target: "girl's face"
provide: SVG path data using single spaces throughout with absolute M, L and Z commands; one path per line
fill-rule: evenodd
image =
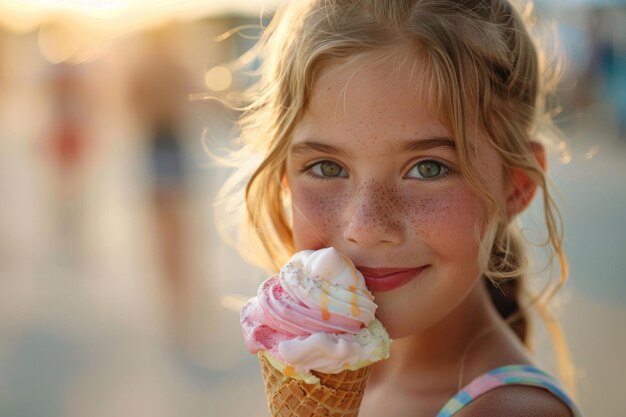
M 399 66 L 388 60 L 377 65 L 352 63 L 331 66 L 321 71 L 303 116 L 295 128 L 288 153 L 286 174 L 292 202 L 293 234 L 296 250 L 312 249 L 333 246 L 350 258 L 364 275 L 379 307 L 377 315 L 394 338 L 402 337 L 425 329 L 445 317 L 464 301 L 480 278 L 478 233 L 484 229 L 485 205 L 461 175 L 452 132 L 432 108 L 429 98 L 422 95 L 417 82 L 420 66 L 412 63 Z M 499 203 L 504 199 L 502 169 L 496 154 L 483 140 L 472 140 L 480 175 L 489 183 L 489 190 Z

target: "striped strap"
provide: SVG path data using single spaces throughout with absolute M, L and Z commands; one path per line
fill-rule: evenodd
M 526 365 L 510 365 L 498 368 L 476 378 L 450 399 L 436 417 L 449 417 L 455 414 L 478 397 L 498 387 L 506 385 L 522 385 L 539 387 L 548 390 L 566 404 L 572 411 L 575 417 L 582 417 L 582 413 L 561 387 L 557 381 L 548 374 L 541 370 L 535 367 Z

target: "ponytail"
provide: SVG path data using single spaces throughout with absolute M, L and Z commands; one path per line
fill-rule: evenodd
M 488 279 L 484 279 L 492 302 L 500 315 L 507 323 L 511 328 L 519 339 L 527 345 L 529 341 L 528 338 L 530 331 L 530 322 L 526 311 L 520 307 L 520 295 L 522 291 L 523 284 L 522 277 L 508 280 L 496 285 Z
M 485 281 L 491 300 L 498 312 L 522 342 L 528 346 L 529 342 L 530 326 L 528 314 L 521 306 L 521 296 L 523 292 L 523 285 L 528 263 L 524 244 L 521 237 L 513 225 L 507 224 L 498 227 L 489 258 Z

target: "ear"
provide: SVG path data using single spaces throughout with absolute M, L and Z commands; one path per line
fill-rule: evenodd
M 537 189 L 537 184 L 525 170 L 515 168 L 511 174 L 511 180 L 508 189 L 506 201 L 506 207 L 507 219 L 510 221 L 527 208 L 534 196 Z M 547 163 L 544 146 L 536 142 L 531 142 L 531 149 L 542 171 L 545 171 Z

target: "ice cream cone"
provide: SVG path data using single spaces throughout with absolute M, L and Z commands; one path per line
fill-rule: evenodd
M 335 374 L 325 374 L 313 371 L 314 375 L 320 379 L 320 383 L 308 384 L 303 381 L 291 378 L 271 365 L 263 353 L 258 354 L 265 384 L 266 396 L 272 417 L 357 417 L 369 373 L 371 369 L 371 365 L 353 371 L 348 370 Z
M 265 383 L 267 402 L 273 417 L 357 417 L 372 364 L 389 357 L 391 340 L 382 323 L 374 317 L 377 307 L 372 293 L 368 290 L 363 276 L 349 259 L 332 247 L 316 250 L 306 250 L 294 254 L 288 263 L 282 266 L 278 275 L 266 279 L 259 287 L 257 294 L 244 305 L 241 312 L 241 324 L 246 344 L 250 352 L 258 355 Z

